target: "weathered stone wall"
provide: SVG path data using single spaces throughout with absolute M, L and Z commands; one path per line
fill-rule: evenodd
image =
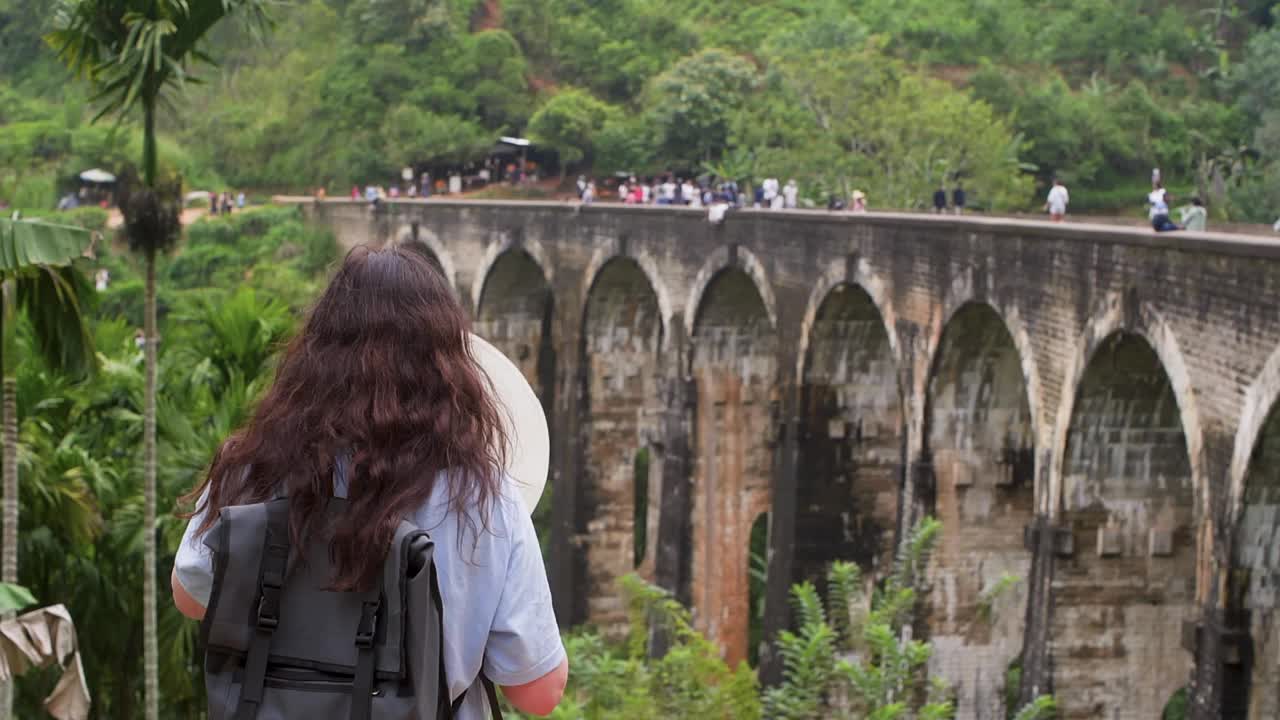
M 966 217 L 737 211 L 715 227 L 691 209 L 477 202 L 390 201 L 377 210 L 340 200 L 306 207 L 348 244 L 415 240 L 433 251 L 465 302 L 500 342 L 541 349 L 533 367 L 553 425 L 551 581 L 562 621 L 587 618 L 589 569 L 572 542 L 591 543 L 593 472 L 609 472 L 593 454 L 613 443 L 591 413 L 604 386 L 595 369 L 615 366 L 583 349 L 588 291 L 611 257 L 634 258 L 653 287 L 665 336 L 656 386 L 663 416 L 652 450 L 662 460 L 657 577 L 666 578 L 736 658 L 746 637 L 746 545 L 751 520 L 772 506 L 768 622 L 785 617 L 785 586 L 837 554 L 867 562 L 869 541 L 847 543 L 843 531 L 891 514 L 893 537 L 925 513 L 938 513 L 946 525 L 930 591 L 928 629 L 946 648 L 937 661 L 979 715 L 1001 681 L 993 676 L 1016 643 L 1018 608 L 997 607 L 996 624 L 984 631 L 970 621 L 995 573 L 1031 565 L 1024 582 L 1000 601 L 1024 605 L 1022 694 L 1054 690 L 1075 716 L 1156 717 L 1170 692 L 1191 681 L 1196 718 L 1222 716 L 1225 683 L 1249 673 L 1260 687 L 1280 661 L 1264 613 L 1251 612 L 1247 623 L 1228 613 L 1232 572 L 1269 563 L 1255 550 L 1273 524 L 1254 491 L 1253 449 L 1280 390 L 1280 248 L 1262 239 Z M 869 297 L 887 336 L 857 335 L 819 310 L 835 287 L 848 284 Z M 1009 336 L 988 346 L 943 337 L 950 318 L 975 301 L 989 306 Z M 525 252 L 541 270 L 550 294 L 541 305 L 518 284 L 503 285 L 500 256 Z M 1107 349 L 1111 337 L 1137 338 L 1149 348 L 1139 382 L 1116 382 L 1111 364 L 1134 354 Z M 861 476 L 872 468 L 897 485 L 859 496 Z M 1028 471 L 1033 527 L 1020 557 L 1018 525 L 1028 513 Z M 721 276 L 748 280 L 754 295 L 714 287 Z M 842 532 L 834 544 L 816 544 L 813 525 L 836 527 Z M 604 576 L 626 572 L 634 558 L 614 552 Z M 1027 404 L 1013 410 L 1015 358 Z M 1236 663 L 1233 634 L 1242 633 L 1251 654 Z M 972 379 L 990 376 L 993 395 L 974 395 Z M 805 433 L 777 437 L 792 412 Z M 1005 443 L 1007 426 L 1022 427 L 1026 442 Z M 1254 717 L 1272 712 L 1256 686 Z M 1009 447 L 1018 451 L 1012 465 L 992 459 Z M 835 432 L 832 418 L 852 426 L 847 436 Z M 501 285 L 520 298 L 496 300 Z
M 1189 465 L 1174 392 L 1154 350 L 1138 335 L 1118 332 L 1105 340 L 1090 360 L 1079 387 L 1068 436 L 1064 473 L 1063 511 L 1073 538 L 1072 553 L 1059 562 L 1055 588 L 1053 659 L 1055 689 L 1061 693 L 1063 718 L 1115 717 L 1119 719 L 1160 717 L 1171 695 L 1188 682 L 1191 658 L 1181 649 L 1181 623 L 1194 619 L 1194 499 Z
M 794 577 L 796 581 L 808 579 L 823 588 L 827 566 L 835 559 L 856 560 L 868 581 L 884 576 L 892 564 L 902 462 L 902 413 L 897 368 L 883 318 L 870 296 L 854 284 L 837 285 L 821 303 L 811 330 L 803 379 L 805 423 L 797 495 Z
M 1006 719 L 1005 678 L 1010 664 L 1017 661 L 1022 648 L 1030 554 L 1024 546 L 1023 532 L 1034 516 L 1034 440 L 1024 378 L 1014 342 L 996 311 L 987 304 L 972 303 L 964 305 L 946 324 L 930 380 L 925 440 L 935 485 L 934 512 L 943 525 L 943 541 L 931 565 L 932 594 L 929 604 L 928 627 L 936 649 L 931 664 L 936 673 L 956 680 L 957 716 L 982 720 Z
M 536 391 L 544 391 L 544 379 L 548 371 L 544 335 L 549 334 L 553 307 L 553 297 L 542 270 L 529 254 L 520 250 L 509 250 L 498 256 L 484 281 L 474 325 L 476 332 L 502 350 L 521 370 Z M 548 402 L 550 398 L 543 397 L 543 403 Z
M 714 276 L 701 299 L 694 324 L 692 370 L 697 392 L 694 440 L 694 498 L 692 507 L 694 623 L 724 647 L 726 660 L 735 664 L 747 658 L 749 603 L 749 554 L 751 527 L 759 514 L 769 508 L 772 458 L 771 404 L 774 399 L 776 340 L 767 312 L 750 277 L 740 269 L 727 269 Z
M 633 259 L 621 258 L 607 262 L 592 283 L 585 310 L 583 380 L 585 393 L 586 459 L 582 469 L 584 480 L 582 511 L 575 543 L 585 551 L 587 572 L 588 620 L 616 637 L 625 632 L 626 611 L 617 583 L 620 576 L 640 565 L 644 558 L 636 559 L 637 452 L 650 449 L 658 438 L 660 404 L 662 321 L 656 295 L 640 266 Z M 657 512 L 643 513 L 644 508 L 657 508 L 660 483 L 641 483 L 649 489 L 640 501 L 648 538 L 656 537 Z M 643 554 L 652 557 L 650 543 Z
M 1237 527 L 1234 563 L 1237 569 L 1232 578 L 1232 588 L 1244 616 L 1242 624 L 1247 624 L 1252 640 L 1241 648 L 1246 660 L 1250 660 L 1248 718 L 1280 717 L 1280 663 L 1274 662 L 1280 655 L 1280 587 L 1280 408 L 1271 412 L 1251 457 L 1245 483 L 1243 514 Z

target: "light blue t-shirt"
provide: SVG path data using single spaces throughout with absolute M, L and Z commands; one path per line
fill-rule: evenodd
M 542 677 L 559 666 L 565 656 L 555 616 L 540 547 L 531 520 L 508 477 L 504 480 L 505 493 L 494 501 L 487 532 L 476 515 L 472 515 L 474 532 L 464 525 L 460 536 L 458 516 L 449 509 L 449 484 L 443 473 L 437 481 L 430 499 L 410 520 L 430 533 L 437 548 L 434 557 L 439 577 L 443 608 L 444 659 L 451 700 L 466 692 L 458 720 L 486 720 L 489 716 L 486 696 L 478 678 L 481 668 L 492 682 L 505 686 L 521 685 Z M 194 533 L 204 518 L 198 514 L 190 520 L 175 559 L 175 572 L 182 586 L 195 599 L 207 607 L 211 592 L 213 573 L 211 552 Z M 340 472 L 335 481 L 335 496 L 346 496 L 346 481 Z

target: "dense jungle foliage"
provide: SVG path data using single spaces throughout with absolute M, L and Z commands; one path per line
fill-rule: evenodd
M 85 275 L 104 267 L 111 277 L 89 314 L 100 366 L 91 378 L 75 379 L 52 372 L 27 351 L 17 369 L 21 519 L 20 580 L 42 603 L 66 603 L 77 624 L 96 718 L 141 718 L 141 633 L 143 548 L 141 462 L 143 359 L 134 334 L 142 324 L 143 296 L 140 259 L 108 241 L 98 243 L 96 260 L 84 262 Z M 241 422 L 269 377 L 272 357 L 324 280 L 324 271 L 339 252 L 333 235 L 305 228 L 296 209 L 267 208 L 190 226 L 183 246 L 159 265 L 160 354 L 158 407 L 159 467 L 158 495 L 161 575 L 167 577 L 185 522 L 176 516 L 178 498 L 194 487 L 217 445 Z M 164 717 L 191 718 L 202 713 L 202 692 L 194 685 L 196 625 L 179 615 L 170 602 L 160 602 L 159 634 Z M 42 717 L 38 702 L 52 688 L 57 671 L 22 678 L 16 717 Z M 59 218 L 101 231 L 108 219 L 105 210 L 89 208 L 62 214 Z M 26 322 L 17 328 L 20 346 L 33 341 Z
M 405 165 L 439 170 L 482 159 L 500 133 L 525 134 L 556 151 L 570 172 L 713 172 L 747 182 L 772 175 L 797 178 L 811 200 L 855 187 L 868 191 L 873 207 L 922 207 L 939 183 L 964 182 L 974 206 L 1012 210 L 1037 208 L 1048 177 L 1061 176 L 1072 189 L 1072 210 L 1139 212 L 1152 167 L 1161 167 L 1176 196 L 1202 195 L 1216 217 L 1271 222 L 1280 211 L 1280 39 L 1273 0 L 1088 0 L 1063 4 L 1034 0 L 857 0 L 295 0 L 275 7 L 276 31 L 262 37 L 230 23 L 216 29 L 208 50 L 222 64 L 186 90 L 184 120 L 163 126 L 169 160 L 194 188 L 314 189 L 343 194 L 352 183 L 391 184 Z M 96 164 L 116 168 L 138 143 L 135 129 L 85 126 L 91 107 L 41 40 L 59 3 L 36 0 L 0 0 L 0 199 L 15 205 L 49 205 L 80 169 Z

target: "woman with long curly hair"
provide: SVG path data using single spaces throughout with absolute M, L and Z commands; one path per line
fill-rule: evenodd
M 443 610 L 443 657 L 450 699 L 464 698 L 456 718 L 477 720 L 487 716 L 485 693 L 479 688 L 481 672 L 499 686 L 515 708 L 542 716 L 560 701 L 568 671 L 538 543 L 530 518 L 503 469 L 507 444 L 497 403 L 468 343 L 470 322 L 442 276 L 422 255 L 399 247 L 377 250 L 360 247 L 349 254 L 280 359 L 274 381 L 246 425 L 222 443 L 201 485 L 190 494 L 196 506 L 175 561 L 172 585 L 175 604 L 188 618 L 203 618 L 213 588 L 213 559 L 201 541 L 225 508 L 287 496 L 291 545 L 302 548 L 312 528 L 328 527 L 334 591 L 360 590 L 376 582 L 398 524 L 405 518 L 432 535 Z M 323 524 L 329 497 L 346 497 L 346 510 L 339 519 Z

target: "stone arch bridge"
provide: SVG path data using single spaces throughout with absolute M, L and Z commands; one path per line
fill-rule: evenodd
M 614 580 L 635 568 L 681 597 L 732 662 L 751 655 L 750 618 L 763 600 L 765 637 L 786 626 L 787 587 L 797 579 L 819 579 L 832 558 L 856 559 L 869 582 L 887 572 L 897 541 L 925 514 L 943 522 L 921 629 L 935 642 L 934 669 L 956 685 L 961 718 L 1003 718 L 1006 694 L 1056 693 L 1063 718 L 1156 719 L 1175 692 L 1189 686 L 1195 717 L 1280 717 L 1280 413 L 1274 410 L 1280 387 L 1280 245 L 1256 238 L 968 217 L 741 211 L 716 226 L 691 209 L 506 202 L 390 201 L 373 210 L 365 203 L 301 201 L 310 218 L 333 229 L 344 245 L 400 243 L 417 248 L 440 266 L 484 334 L 519 363 L 546 405 L 553 435 L 551 579 L 561 622 L 593 622 L 610 631 L 626 620 Z M 765 590 L 751 584 L 752 544 L 768 562 Z M 1011 666 L 1021 667 L 1019 688 L 1006 688 Z

